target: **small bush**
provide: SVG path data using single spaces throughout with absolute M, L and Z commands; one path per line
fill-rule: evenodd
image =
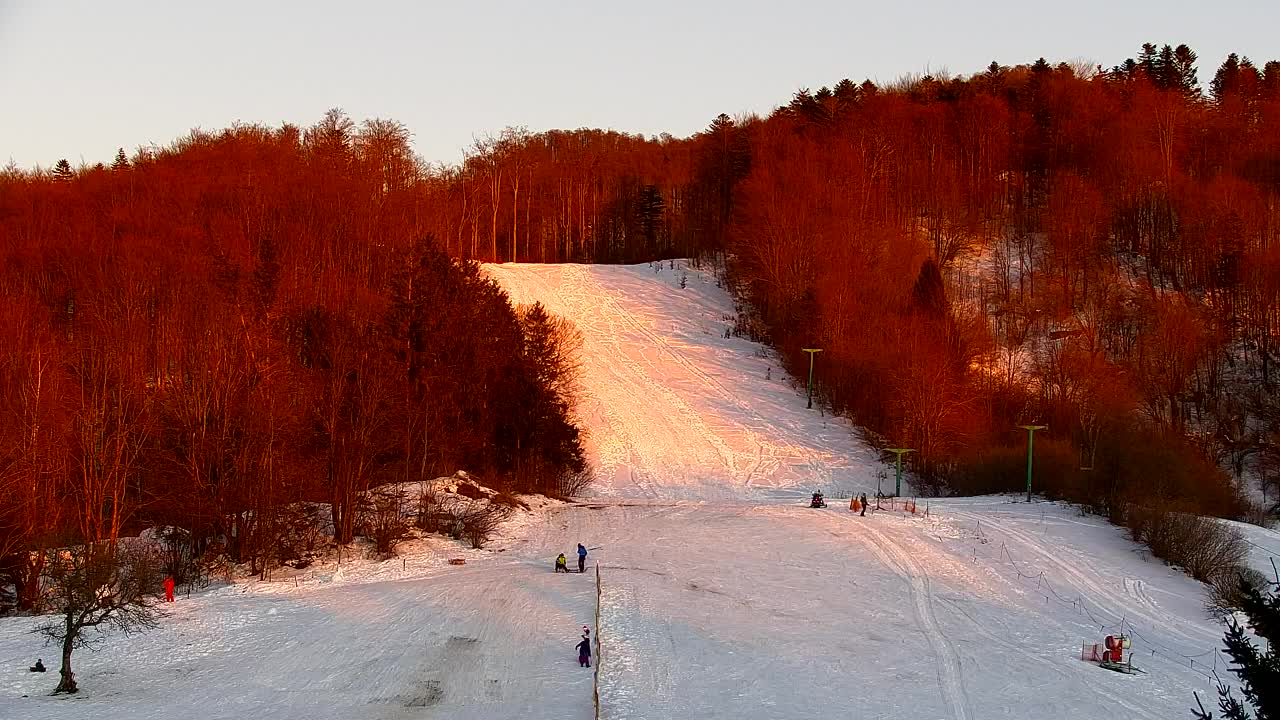
M 1210 581 L 1209 597 L 1206 602 L 1206 609 L 1215 617 L 1223 617 L 1242 608 L 1247 587 L 1262 589 L 1270 585 L 1267 576 L 1253 568 L 1236 565 L 1221 570 L 1213 575 Z
M 557 492 L 560 497 L 567 498 L 580 496 L 595 480 L 593 472 L 588 468 L 581 471 L 565 470 L 557 476 Z
M 386 489 L 372 491 L 361 505 L 362 521 L 366 536 L 374 541 L 376 552 L 384 555 L 392 553 L 399 542 L 407 536 L 409 528 L 404 519 L 405 495 L 403 491 Z
M 461 535 L 475 548 L 479 549 L 484 545 L 504 520 L 509 516 L 511 509 L 506 506 L 487 504 L 473 504 L 460 512 L 459 517 L 462 530 Z
M 1245 542 L 1239 532 L 1214 519 L 1184 512 L 1174 512 L 1163 509 L 1129 505 L 1124 514 L 1124 521 L 1133 540 L 1147 544 L 1154 555 L 1182 568 L 1193 577 L 1204 582 L 1209 582 L 1225 568 L 1233 568 L 1241 564 L 1247 555 Z
M 196 559 L 190 533 L 182 528 L 171 526 L 163 529 L 157 536 L 164 548 L 163 569 L 179 585 L 189 582 L 198 572 Z
M 1182 559 L 1180 563 L 1196 579 L 1208 582 L 1225 568 L 1239 566 L 1247 557 L 1247 547 L 1239 531 L 1222 524 L 1215 519 L 1183 514 L 1179 528 Z
M 322 514 L 319 506 L 303 503 L 284 507 L 279 510 L 271 531 L 274 543 L 272 554 L 280 560 L 296 561 L 317 548 L 321 537 Z
M 423 490 L 416 499 L 415 518 L 415 525 L 424 532 L 435 533 L 453 534 L 456 521 L 456 517 L 445 509 L 441 496 L 430 490 Z

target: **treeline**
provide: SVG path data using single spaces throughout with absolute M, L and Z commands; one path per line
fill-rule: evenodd
M 357 128 L 336 112 L 308 130 L 237 128 L 214 135 L 195 134 L 165 149 L 119 157 L 114 166 L 46 174 L 10 172 L 0 178 L 0 562 L 0 587 L 13 584 L 21 607 L 36 602 L 46 548 L 107 541 L 146 527 L 180 528 L 196 553 L 216 542 L 235 562 L 271 563 L 294 531 L 298 501 L 327 503 L 334 542 L 345 543 L 366 531 L 367 489 L 389 482 L 428 479 L 464 468 L 502 489 L 557 494 L 581 484 L 585 464 L 571 411 L 575 342 L 573 327 L 536 306 L 516 308 L 475 263 L 449 256 L 417 220 L 421 174 L 401 127 L 375 120 Z
M 1026 434 L 1018 424 L 1048 424 L 1036 441 L 1039 489 L 1122 516 L 1131 503 L 1239 517 L 1248 508 L 1238 481 L 1248 463 L 1273 479 L 1278 420 L 1271 365 L 1280 273 L 1280 62 L 1259 68 L 1232 55 L 1218 70 L 1207 95 L 1196 86 L 1195 55 L 1189 49 L 1147 46 L 1140 57 L 1108 70 L 1060 65 L 998 66 L 966 79 L 921 78 L 883 89 L 843 82 L 830 91 L 802 92 L 770 118 L 740 129 L 751 141 L 750 173 L 735 186 L 726 250 L 761 333 L 781 349 L 795 371 L 804 367 L 800 346 L 824 346 L 822 394 L 834 409 L 853 418 L 879 442 L 916 448 L 917 473 L 932 489 L 973 492 L 1015 489 L 1024 482 Z
M 816 92 L 802 91 L 766 118 L 718 118 L 702 133 L 683 141 L 583 130 L 532 135 L 515 130 L 479 143 L 464 163 L 434 176 L 435 233 L 451 238 L 452 253 L 489 260 L 635 262 L 670 256 L 722 255 L 744 310 L 739 330 L 775 345 L 797 377 L 807 370 L 802 347 L 820 346 L 819 391 L 825 404 L 859 424 L 876 444 L 913 446 L 915 469 L 930 490 L 972 492 L 1012 489 L 1022 482 L 1027 423 L 1048 424 L 1038 439 L 1040 489 L 1117 512 L 1132 500 L 1232 516 L 1246 512 L 1241 478 L 1252 468 L 1274 503 L 1280 468 L 1280 407 L 1274 391 L 1274 347 L 1280 292 L 1280 63 L 1227 57 L 1206 90 L 1198 85 L 1195 53 L 1188 48 L 1146 45 L 1139 56 L 1111 68 L 1064 64 L 998 65 L 967 78 L 919 77 L 884 87 L 845 80 Z
M 323 487 L 361 486 L 377 472 L 429 474 L 461 467 L 555 478 L 580 462 L 563 391 L 548 391 L 535 337 L 555 321 L 519 317 L 467 261 L 636 262 L 679 256 L 723 258 L 727 281 L 742 303 L 738 331 L 773 344 L 797 377 L 808 371 L 802 347 L 822 347 L 817 373 L 821 403 L 856 422 L 876 444 L 917 448 L 909 458 L 927 490 L 968 492 L 1014 489 L 1024 481 L 1025 423 L 1049 425 L 1036 439 L 1038 489 L 1120 515 L 1132 502 L 1239 517 L 1247 508 L 1239 479 L 1254 469 L 1273 502 L 1280 473 L 1280 412 L 1273 369 L 1280 306 L 1280 63 L 1228 57 L 1201 89 L 1191 49 L 1150 46 L 1111 69 L 1065 64 L 998 65 L 970 77 L 918 77 L 879 87 L 868 81 L 800 92 L 766 117 L 719 118 L 687 140 L 584 129 L 533 134 L 516 128 L 478 142 L 457 166 L 429 167 L 411 154 L 404 126 L 376 119 L 357 127 L 337 110 L 311 128 L 241 126 L 118 157 L 113 166 L 4 173 L 0 193 L 10 352 L 6 456 L 27 458 L 7 472 L 90 478 L 77 492 L 38 481 L 8 508 L 84 496 L 97 508 L 114 507 L 94 483 L 140 499 L 125 518 L 170 505 L 228 525 L 251 497 L 289 495 L 280 460 Z M 181 412 L 163 405 L 168 394 L 204 382 Z M 275 483 L 268 492 L 235 489 L 232 479 Z M 200 504 L 154 489 L 182 487 L 183 476 Z M 82 460 L 69 447 L 91 447 L 112 462 Z M 236 413 L 247 421 L 203 421 L 209 413 Z M 31 401 L 32 377 L 49 400 Z M 49 515 L 8 509 L 5 518 Z M 268 461 L 270 474 L 243 469 Z M 538 393 L 511 391 L 533 381 Z

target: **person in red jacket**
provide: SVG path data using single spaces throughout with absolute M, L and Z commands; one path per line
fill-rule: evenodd
M 174 602 L 175 598 L 174 597 L 175 582 L 171 576 L 165 579 L 163 583 L 165 594 L 165 602 Z

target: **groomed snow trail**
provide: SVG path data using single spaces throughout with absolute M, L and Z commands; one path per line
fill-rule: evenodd
M 674 271 L 664 262 L 658 270 L 654 266 L 486 265 L 517 305 L 540 302 L 551 312 L 572 320 L 584 336 L 582 390 L 578 412 L 588 429 L 587 447 L 601 479 L 594 492 L 607 496 L 672 500 L 731 500 L 802 494 L 819 488 L 832 495 L 874 486 L 875 454 L 853 439 L 848 423 L 805 410 L 799 390 L 790 386 L 778 363 L 756 343 L 723 335 L 732 324 L 732 302 L 711 276 L 680 264 Z M 687 277 L 686 288 L 678 287 L 681 273 Z
M 938 668 L 939 683 L 954 720 L 967 720 L 973 716 L 962 676 L 962 669 L 958 653 L 954 644 L 941 629 L 934 614 L 934 599 L 929 574 L 909 553 L 905 552 L 874 527 L 876 523 L 859 520 L 863 537 L 875 547 L 877 558 L 906 582 L 911 596 L 916 621 L 921 627 L 932 649 Z

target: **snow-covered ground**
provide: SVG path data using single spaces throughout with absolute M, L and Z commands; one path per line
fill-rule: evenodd
M 24 672 L 38 655 L 56 671 L 55 652 L 29 633 L 34 619 L 0 620 L 0 718 L 264 717 L 269 718 L 593 718 L 593 674 L 572 657 L 582 624 L 596 626 L 595 574 L 552 574 L 551 559 L 583 542 L 600 568 L 599 695 L 601 718 L 1007 718 L 1187 717 L 1193 690 L 1211 690 L 1210 676 L 1223 671 L 1219 626 L 1204 612 L 1201 585 L 1150 558 L 1118 529 L 1065 506 L 998 497 L 919 502 L 916 514 L 886 507 L 860 518 L 848 510 L 849 493 L 875 491 L 875 454 L 856 443 L 847 425 L 813 411 L 758 345 L 724 335 L 733 306 L 712 278 L 689 268 L 685 289 L 670 267 L 499 265 L 488 268 L 519 303 L 537 300 L 575 321 L 584 335 L 581 415 L 589 430 L 588 447 L 601 476 L 591 498 L 576 504 L 540 502 L 511 522 L 490 548 L 476 552 L 441 538 L 413 541 L 395 561 L 332 561 L 268 582 L 243 582 L 180 599 L 159 630 L 128 639 L 110 635 L 98 652 L 77 652 L 79 697 L 48 697 L 57 677 Z M 1147 674 L 1119 675 L 1080 660 L 1080 645 L 1122 630 L 1133 636 L 1134 663 Z M 1246 527 L 1260 570 L 1280 548 L 1280 534 Z M 807 494 L 821 487 L 832 501 L 828 509 L 805 508 Z
M 656 499 L 739 501 L 779 495 L 779 491 L 845 493 L 874 485 L 875 454 L 852 440 L 848 424 L 803 408 L 805 404 L 778 365 L 760 345 L 741 338 L 724 338 L 725 330 L 733 324 L 731 300 L 710 275 L 681 264 L 674 271 L 667 264 L 624 266 L 502 264 L 487 266 L 517 304 L 540 302 L 551 312 L 572 319 L 584 336 L 582 398 L 577 412 L 588 429 L 587 446 L 602 481 L 594 490 L 601 495 Z M 687 275 L 686 288 L 679 287 L 681 273 Z

